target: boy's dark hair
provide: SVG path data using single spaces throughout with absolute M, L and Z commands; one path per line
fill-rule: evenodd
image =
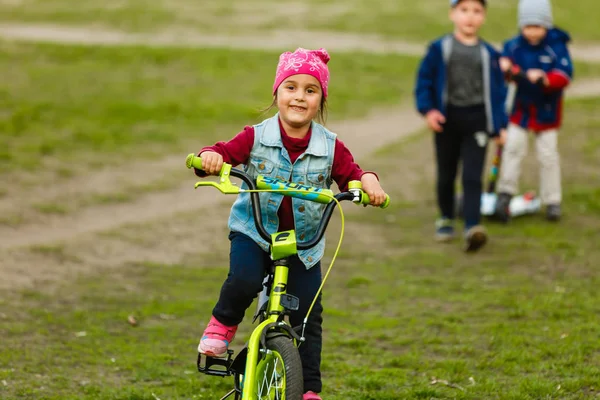
M 450 0 L 450 4 L 451 8 L 453 8 L 457 6 L 457 5 L 463 1 L 464 0 Z M 478 1 L 485 7 L 487 7 L 487 1 L 485 0 L 475 0 Z

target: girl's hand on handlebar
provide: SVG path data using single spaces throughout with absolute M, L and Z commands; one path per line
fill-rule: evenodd
M 364 192 L 368 195 L 370 200 L 370 204 L 377 207 L 382 205 L 386 199 L 386 193 L 382 188 L 375 174 L 369 173 L 365 173 L 361 178 L 362 187 Z
M 202 168 L 207 174 L 212 175 L 218 175 L 222 169 L 223 163 L 223 157 L 218 153 L 211 151 L 206 151 L 199 154 L 202 159 Z

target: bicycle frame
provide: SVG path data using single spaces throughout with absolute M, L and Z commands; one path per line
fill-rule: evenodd
M 266 309 L 258 309 L 256 316 L 261 318 L 259 325 L 255 327 L 246 345 L 244 379 L 244 390 L 234 389 L 229 395 L 235 394 L 235 399 L 239 398 L 240 390 L 242 395 L 241 400 L 253 400 L 258 390 L 258 383 L 256 379 L 256 373 L 261 354 L 261 343 L 264 350 L 264 339 L 273 333 L 289 336 L 297 342 L 305 339 L 298 336 L 284 319 L 287 310 L 297 310 L 299 300 L 293 296 L 287 294 L 287 286 L 289 267 L 289 258 L 297 253 L 296 248 L 296 237 L 294 231 L 277 232 L 272 235 L 272 250 L 271 255 L 274 260 L 273 265 L 273 272 L 269 272 L 268 277 L 273 279 L 267 282 L 269 289 Z M 240 375 L 238 371 L 233 375 Z
M 287 294 L 286 290 L 288 274 L 288 265 L 275 265 L 275 270 L 273 276 L 273 280 L 269 295 L 268 305 L 266 310 L 267 318 L 258 325 L 252 332 L 247 344 L 247 351 L 246 366 L 244 374 L 244 387 L 251 389 L 242 391 L 242 400 L 248 400 L 252 399 L 252 395 L 257 392 L 257 383 L 255 378 L 260 352 L 261 341 L 264 332 L 268 332 L 269 328 L 274 329 L 278 329 L 283 334 L 289 335 L 291 331 L 291 326 L 284 321 L 285 309 L 282 304 L 281 300 L 283 296 Z
M 349 192 L 340 193 L 334 196 L 332 190 L 301 185 L 262 176 L 258 176 L 255 184 L 250 177 L 242 171 L 232 169 L 231 165 L 224 163 L 219 176 L 219 182 L 197 182 L 195 187 L 212 186 L 227 194 L 235 194 L 249 192 L 252 197 L 253 213 L 257 230 L 262 238 L 271 244 L 271 258 L 275 263 L 269 290 L 267 308 L 257 312 L 257 317 L 261 316 L 261 322 L 252 332 L 246 346 L 243 389 L 239 387 L 240 365 L 234 366 L 240 355 L 231 361 L 233 350 L 228 350 L 228 360 L 206 359 L 206 366 L 201 368 L 201 354 L 198 358 L 198 368 L 200 372 L 221 376 L 228 376 L 232 374 L 236 377 L 235 388 L 221 399 L 234 395 L 236 400 L 242 395 L 241 400 L 254 400 L 259 387 L 256 378 L 257 367 L 261 357 L 261 351 L 270 351 L 263 345 L 267 337 L 285 335 L 295 340 L 295 343 L 304 341 L 283 318 L 288 310 L 297 310 L 299 301 L 293 296 L 287 294 L 288 265 L 290 257 L 297 254 L 298 250 L 309 249 L 316 245 L 322 238 L 336 203 L 342 200 L 350 200 L 358 204 L 369 204 L 369 197 L 363 192 L 359 181 L 349 182 Z M 274 191 L 285 195 L 327 204 L 321 222 L 314 237 L 307 242 L 297 243 L 294 230 L 269 234 L 262 224 L 258 195 L 258 191 Z M 202 169 L 201 158 L 191 154 L 186 159 L 186 167 Z M 244 181 L 250 189 L 243 189 L 231 183 L 230 176 L 238 177 Z M 210 371 L 212 365 L 224 366 L 227 371 Z M 381 207 L 386 208 L 389 203 L 389 196 Z

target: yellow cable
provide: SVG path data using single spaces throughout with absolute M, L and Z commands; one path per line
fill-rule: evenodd
M 334 198 L 340 211 L 341 223 L 341 229 L 340 238 L 336 249 L 332 258 L 331 263 L 314 298 L 308 311 L 304 319 L 303 324 L 303 330 L 302 337 L 304 337 L 304 328 L 306 325 L 308 317 L 317 300 L 318 297 L 321 292 L 328 277 L 330 273 L 340 250 L 344 235 L 345 226 L 345 222 L 344 215 L 340 202 Z
M 333 266 L 336 259 L 339 253 L 343 240 L 345 228 L 345 221 L 344 214 L 342 209 L 341 204 L 335 197 L 324 193 L 320 193 L 330 198 L 337 203 L 337 207 L 340 211 L 341 223 L 341 230 L 339 242 L 335 252 L 332 258 L 331 263 L 313 300 L 303 321 L 303 328 L 302 337 L 304 337 L 304 327 L 306 326 L 307 320 L 317 300 L 320 293 L 321 293 L 325 283 L 328 278 Z M 244 190 L 240 193 L 250 193 L 254 192 L 258 193 L 263 192 L 287 193 L 292 192 L 305 192 L 301 190 L 281 189 L 258 189 L 256 190 Z

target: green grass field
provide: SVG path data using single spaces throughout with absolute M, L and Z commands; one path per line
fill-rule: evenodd
M 482 253 L 471 257 L 460 252 L 459 245 L 436 245 L 430 240 L 434 210 L 430 167 L 423 169 L 423 163 L 432 163 L 429 136 L 422 136 L 387 148 L 377 156 L 383 181 L 389 186 L 396 203 L 389 211 L 368 210 L 348 216 L 348 224 L 360 224 L 378 233 L 376 240 L 350 236 L 325 291 L 325 344 L 323 368 L 327 399 L 588 399 L 600 392 L 600 376 L 596 318 L 600 311 L 595 260 L 600 255 L 595 240 L 600 227 L 600 192 L 588 184 L 598 172 L 598 146 L 589 147 L 600 120 L 589 112 L 600 105 L 600 99 L 570 102 L 564 135 L 571 139 L 562 145 L 565 174 L 565 220 L 557 225 L 547 224 L 540 216 L 515 220 L 511 226 L 489 225 L 493 241 Z M 194 370 L 195 345 L 218 292 L 218 284 L 226 275 L 227 257 L 225 253 L 192 255 L 183 265 L 128 264 L 111 274 L 88 276 L 60 285 L 50 293 L 31 290 L 11 294 L 0 302 L 3 344 L 0 353 L 3 398 L 70 399 L 163 399 L 214 399 L 227 391 L 229 381 L 198 375 Z M 411 176 L 420 200 L 407 198 L 398 177 L 383 167 L 399 160 L 404 176 Z M 37 248 L 49 257 L 70 258 L 69 252 L 59 248 Z M 189 224 L 207 217 L 207 212 L 186 217 Z M 126 320 L 131 313 L 139 319 L 139 326 L 131 327 Z M 238 337 L 240 343 L 251 327 L 247 321 Z M 533 174 L 527 173 L 526 185 L 534 185 Z
M 44 45 L 1 42 L 0 71 L 5 78 L 0 84 L 0 104 L 4 111 L 0 117 L 0 173 L 31 168 L 33 162 L 59 175 L 74 173 L 82 167 L 76 163 L 99 166 L 142 157 L 158 156 L 180 149 L 185 144 L 202 145 L 231 137 L 245 125 L 259 121 L 261 112 L 271 101 L 270 91 L 277 54 L 272 52 L 242 51 L 211 49 L 192 50 Z M 330 118 L 338 120 L 365 116 L 370 108 L 410 100 L 418 58 L 395 55 L 354 55 L 334 53 L 330 65 L 332 77 L 329 106 Z M 600 74 L 600 65 L 576 63 L 577 76 L 583 78 Z M 23 67 L 14 68 L 15 62 Z
M 600 398 L 599 301 L 597 265 L 600 219 L 599 160 L 600 97 L 567 101 L 560 143 L 564 188 L 564 221 L 548 224 L 541 215 L 515 219 L 509 226 L 487 223 L 492 241 L 477 255 L 464 255 L 459 242 L 441 246 L 432 241 L 435 215 L 433 148 L 427 131 L 389 145 L 360 161 L 363 167 L 377 171 L 394 204 L 386 211 L 345 206 L 348 231 L 341 253 L 325 289 L 324 351 L 323 355 L 324 399 L 332 400 L 452 399 L 577 400 Z M 195 370 L 196 346 L 228 268 L 228 244 L 222 231 L 207 232 L 216 218 L 225 223 L 226 206 L 175 213 L 61 241 L 0 250 L 0 399 L 164 400 L 217 399 L 229 390 L 233 381 L 200 375 Z M 277 52 L 65 46 L 0 41 L 0 207 L 19 212 L 32 206 L 26 221 L 43 231 L 78 218 L 82 209 L 97 210 L 99 218 L 114 219 L 111 206 L 134 202 L 139 192 L 168 191 L 187 181 L 184 172 L 154 176 L 136 170 L 144 184 L 123 183 L 103 192 L 71 190 L 102 167 L 115 168 L 115 182 L 128 170 L 128 161 L 176 155 L 235 134 L 242 126 L 260 120 L 258 109 L 268 105 Z M 2 1 L 0 20 L 105 25 L 121 29 L 147 31 L 170 28 L 242 31 L 244 26 L 259 30 L 280 26 L 289 17 L 279 2 L 276 12 L 267 12 L 276 2 L 193 1 L 151 2 L 145 0 L 97 3 L 88 0 Z M 410 101 L 417 57 L 331 54 L 330 120 L 363 117 L 371 110 Z M 366 0 L 293 2 L 296 11 L 315 15 L 288 27 L 379 33 L 405 39 L 428 39 L 447 28 L 444 12 L 433 15 L 432 9 L 447 7 L 445 0 L 414 2 L 381 2 L 378 8 Z M 587 41 L 600 38 L 591 19 L 594 2 L 583 0 L 573 7 L 563 0 L 554 2 L 555 17 Z M 491 4 L 498 21 L 488 24 L 491 39 L 514 24 L 514 6 Z M 532 145 L 520 189 L 537 189 L 537 164 Z M 48 198 L 26 197 L 40 183 L 56 184 L 65 191 Z M 177 262 L 146 260 L 169 248 L 186 250 Z M 5 224 L 20 233 L 21 214 L 0 213 L 0 234 Z M 599 76 L 600 66 L 577 63 L 577 79 Z M 233 347 L 239 349 L 253 327 L 246 319 Z M 330 225 L 328 261 L 340 226 L 337 216 Z M 104 266 L 120 250 L 127 260 Z M 19 276 L 37 278 L 27 287 Z M 128 324 L 130 314 L 138 320 L 138 326 Z M 196 179 L 188 175 L 190 193 Z
M 335 0 L 283 1 L 265 0 L 249 2 L 232 0 L 208 1 L 176 0 L 168 2 L 157 2 L 145 0 L 109 0 L 100 4 L 91 0 L 24 0 L 4 3 L 0 6 L 0 21 L 11 22 L 51 22 L 75 25 L 102 25 L 129 31 L 150 32 L 169 29 L 193 31 L 243 33 L 247 31 L 265 31 L 269 29 L 302 29 L 379 34 L 389 37 L 412 40 L 430 39 L 435 36 L 447 32 L 450 26 L 447 16 L 448 0 L 423 0 L 416 2 L 402 2 L 390 0 L 379 1 L 375 4 L 369 0 Z M 596 4 L 595 0 L 580 0 L 575 4 L 566 0 L 552 1 L 556 24 L 567 28 L 579 42 L 600 40 L 600 35 L 593 17 Z M 490 40 L 502 40 L 516 31 L 517 22 L 516 9 L 518 1 L 508 2 L 490 2 L 488 22 L 483 32 Z
M 186 144 L 204 145 L 232 137 L 246 125 L 260 121 L 261 110 L 271 103 L 271 89 L 278 52 L 250 52 L 210 49 L 187 50 L 131 48 L 106 48 L 0 43 L 0 48 L 5 56 L 0 57 L 0 70 L 5 78 L 0 85 L 0 103 L 4 111 L 0 117 L 0 127 L 4 133 L 0 138 L 0 173 L 30 167 L 33 160 L 44 165 L 45 160 L 52 159 L 52 164 L 46 167 L 59 170 L 67 162 L 71 164 L 84 160 L 89 163 L 101 165 L 126 159 L 168 154 Z M 364 116 L 371 107 L 395 103 L 410 96 L 412 75 L 418 61 L 415 57 L 391 55 L 357 57 L 346 54 L 334 54 L 330 63 L 332 77 L 329 110 L 333 119 Z M 14 68 L 15 62 L 23 68 Z

